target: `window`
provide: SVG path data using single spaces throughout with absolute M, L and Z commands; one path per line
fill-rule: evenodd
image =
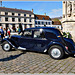
M 5 21 L 8 21 L 8 18 L 6 16 Z
M 23 15 L 26 16 L 26 14 Z
M 38 19 L 38 17 L 35 18 Z
M 1 26 L 2 26 L 1 22 L 0 25 Z
M 5 15 L 8 15 L 8 12 L 5 12 Z
M 13 23 L 15 20 L 15 18 L 12 18 Z
M 31 39 L 32 35 L 32 31 L 30 30 L 26 30 L 24 33 L 25 38 L 26 37 L 30 37 Z
M 28 21 L 31 22 L 31 19 Z
M 43 21 L 45 19 L 43 16 Z
M 30 15 L 29 15 L 30 17 L 32 16 Z
M 14 15 L 14 13 L 11 14 Z
M 37 24 L 37 21 L 35 21 L 35 24 Z
M 54 33 L 50 32 L 46 32 L 46 38 L 55 39 L 57 39 L 57 37 Z
M 17 15 L 20 16 L 20 14 Z
M 26 19 L 24 19 L 24 22 L 26 22 Z
M 0 20 L 1 22 L 1 18 L 0 16 Z
M 40 24 L 40 21 L 38 21 L 38 24 Z
M 44 22 L 41 23 L 44 25 Z
M 34 38 L 45 38 L 45 35 L 43 31 L 41 33 L 40 30 L 35 30 L 34 33 Z
M 50 25 L 50 22 L 47 23 Z
M 47 26 L 47 21 L 46 24 Z
M 21 18 L 18 18 L 18 21 L 21 22 Z

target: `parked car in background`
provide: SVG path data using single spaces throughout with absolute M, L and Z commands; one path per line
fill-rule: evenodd
M 64 38 L 59 30 L 55 28 L 49 27 L 37 27 L 35 28 L 28 28 L 23 31 L 22 35 L 14 35 L 10 37 L 12 38 L 6 38 L 2 40 L 2 49 L 5 51 L 11 51 L 12 48 L 21 50 L 25 50 L 26 51 L 27 50 L 41 52 L 48 52 L 48 54 L 49 54 L 51 58 L 55 59 L 59 59 L 63 58 L 65 54 L 74 54 L 75 52 L 75 48 L 73 40 L 68 38 Z

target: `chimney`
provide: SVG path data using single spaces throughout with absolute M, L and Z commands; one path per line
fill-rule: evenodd
M 46 16 L 46 13 L 43 14 Z
M 33 13 L 33 8 L 32 11 Z

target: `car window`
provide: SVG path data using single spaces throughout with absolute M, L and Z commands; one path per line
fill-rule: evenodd
M 39 30 L 35 30 L 34 33 L 34 38 L 45 38 L 45 33 L 42 31 L 41 33 Z
M 32 37 L 32 31 L 30 30 L 25 30 L 24 35 L 26 37 Z
M 46 32 L 46 38 L 54 39 L 58 39 L 57 38 L 56 34 L 55 34 L 51 32 Z

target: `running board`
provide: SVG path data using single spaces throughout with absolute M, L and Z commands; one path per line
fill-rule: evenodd
M 19 48 L 17 49 L 26 50 L 26 48 L 21 47 L 17 47 Z

